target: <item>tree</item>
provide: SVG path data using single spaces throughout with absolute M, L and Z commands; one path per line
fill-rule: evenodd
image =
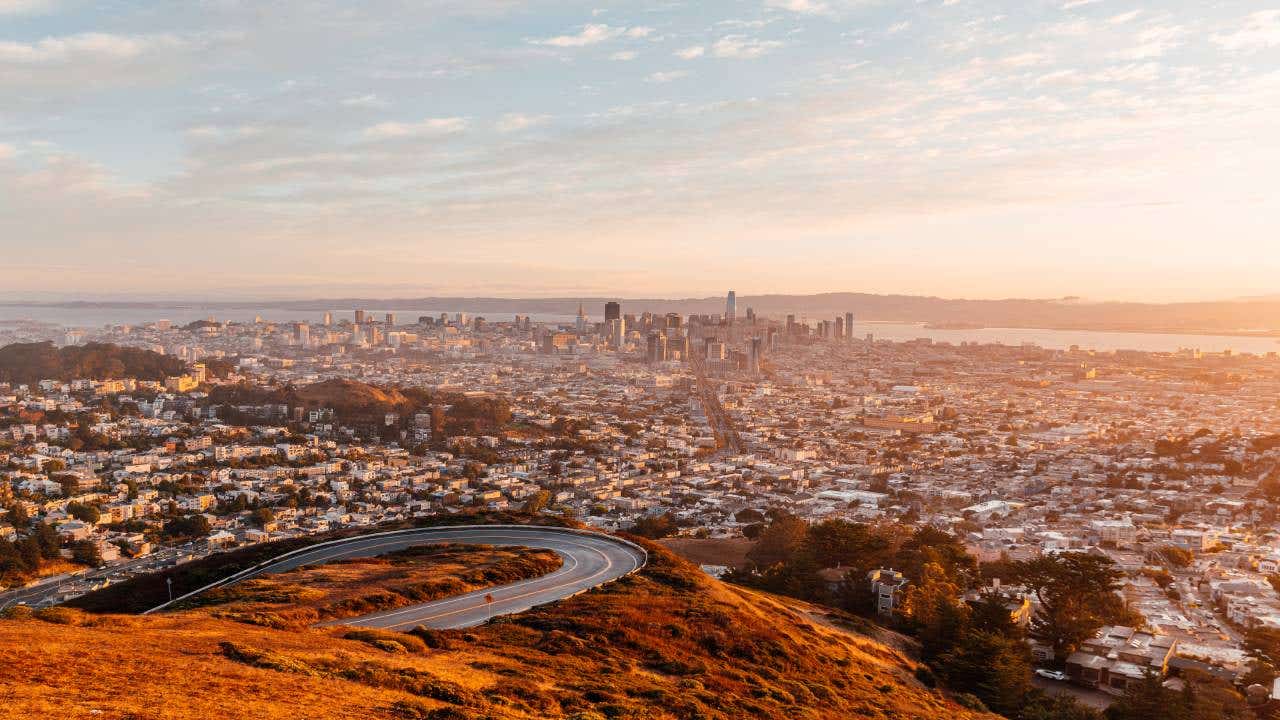
M 938 658 L 936 662 L 938 669 L 950 687 L 971 692 L 982 700 L 987 707 L 998 713 L 1014 718 L 1032 692 L 1030 651 L 1023 641 L 988 632 L 974 631 L 966 633 L 956 645 Z
M 785 512 L 777 512 L 754 546 L 748 553 L 748 559 L 758 567 L 766 567 L 789 560 L 804 546 L 808 538 L 809 526 L 803 519 Z
M 76 562 L 92 567 L 97 567 L 103 565 L 103 561 L 98 546 L 89 540 L 81 540 L 73 544 L 72 549 L 72 559 Z
M 67 505 L 66 509 L 68 514 L 72 517 L 83 522 L 91 524 L 96 524 L 101 518 L 101 513 L 95 505 L 72 502 Z
M 1060 553 L 1015 564 L 1015 579 L 1036 594 L 1040 607 L 1032 620 L 1031 636 L 1053 647 L 1057 659 L 1062 660 L 1105 624 L 1128 621 L 1133 619 L 1117 593 L 1123 575 L 1108 557 L 1084 553 Z
M 275 520 L 274 512 L 270 508 L 262 507 L 254 510 L 251 514 L 250 518 L 253 523 L 259 527 L 263 527 Z
M 170 519 L 161 530 L 163 535 L 170 538 L 192 538 L 209 536 L 212 529 L 208 520 L 205 516 L 197 514 Z
M 1102 720 L 1102 714 L 1095 710 L 1078 702 L 1075 698 L 1069 695 L 1038 695 L 1029 700 L 1019 713 L 1020 720 Z
M 28 524 L 30 519 L 24 505 L 16 502 L 9 506 L 6 512 L 7 521 L 16 528 L 20 528 L 24 527 Z
M 36 525 L 32 535 L 37 541 L 41 549 L 42 557 L 46 559 L 54 559 L 60 556 L 61 539 L 57 532 L 52 526 L 47 523 L 41 522 Z
M 653 539 L 657 539 L 670 536 L 676 532 L 678 528 L 675 516 L 671 512 L 661 515 L 647 515 L 640 517 L 628 531 L 639 536 Z
M 908 626 L 915 630 L 922 645 L 922 653 L 926 659 L 934 657 L 955 646 L 968 629 L 968 623 L 971 610 L 963 600 L 961 588 L 952 581 L 942 566 L 936 563 L 928 563 L 923 567 L 921 576 L 908 587 L 903 597 L 901 616 Z
M 542 490 L 529 497 L 525 502 L 521 511 L 530 514 L 536 514 L 541 512 L 548 507 L 552 498 L 551 493 L 546 490 Z

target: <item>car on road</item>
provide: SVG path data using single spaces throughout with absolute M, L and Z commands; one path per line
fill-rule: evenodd
M 1037 668 L 1034 673 L 1043 678 L 1059 681 L 1065 681 L 1069 678 L 1066 673 L 1060 671 L 1041 668 Z

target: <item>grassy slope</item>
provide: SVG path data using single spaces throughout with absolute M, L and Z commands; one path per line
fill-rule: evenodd
M 347 629 L 276 630 L 209 617 L 209 610 L 193 610 L 147 618 L 83 615 L 67 608 L 51 611 L 88 626 L 60 625 L 33 619 L 0 621 L 0 698 L 0 718 L 53 716 L 127 718 L 407 718 L 415 720 L 574 718 L 581 720 L 617 719 L 870 718 L 967 720 L 981 717 L 920 686 L 910 675 L 914 664 L 898 651 L 869 638 L 812 621 L 805 606 L 715 582 L 664 550 L 651 545 L 652 563 L 641 573 L 583 595 L 471 630 L 428 633 L 426 645 L 408 637 L 406 653 L 380 636 L 344 639 Z
M 464 544 L 422 545 L 372 558 L 347 559 L 316 566 L 305 566 L 210 591 L 187 602 L 188 606 L 212 607 L 214 616 L 279 627 L 301 628 L 318 622 L 347 618 L 441 599 L 488 587 L 503 585 L 551 573 L 562 566 L 561 557 L 551 550 Z

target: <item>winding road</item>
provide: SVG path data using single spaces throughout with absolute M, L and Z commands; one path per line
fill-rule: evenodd
M 458 543 L 527 547 L 554 551 L 564 560 L 560 569 L 542 576 L 422 604 L 332 622 L 324 624 L 407 630 L 420 625 L 438 629 L 464 628 L 484 623 L 491 617 L 522 612 L 536 606 L 564 599 L 638 571 L 647 561 L 647 551 L 633 543 L 601 533 L 560 528 L 506 525 L 425 528 L 378 533 L 323 543 L 288 553 L 177 598 L 174 603 L 212 589 L 262 575 L 348 558 L 370 557 L 419 545 L 445 543 Z M 169 602 L 147 612 L 162 610 Z

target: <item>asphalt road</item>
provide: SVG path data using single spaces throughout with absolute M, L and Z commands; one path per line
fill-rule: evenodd
M 495 616 L 518 613 L 539 605 L 566 598 L 622 577 L 642 567 L 648 558 L 642 549 L 617 538 L 598 533 L 529 526 L 464 526 L 445 528 L 429 528 L 353 538 L 313 547 L 254 568 L 217 585 L 225 585 L 258 576 L 346 558 L 370 557 L 418 545 L 446 543 L 463 543 L 502 546 L 522 546 L 555 551 L 563 560 L 562 567 L 547 575 L 427 603 L 329 623 L 335 624 L 405 630 L 421 625 L 439 629 L 463 628 L 480 624 Z

